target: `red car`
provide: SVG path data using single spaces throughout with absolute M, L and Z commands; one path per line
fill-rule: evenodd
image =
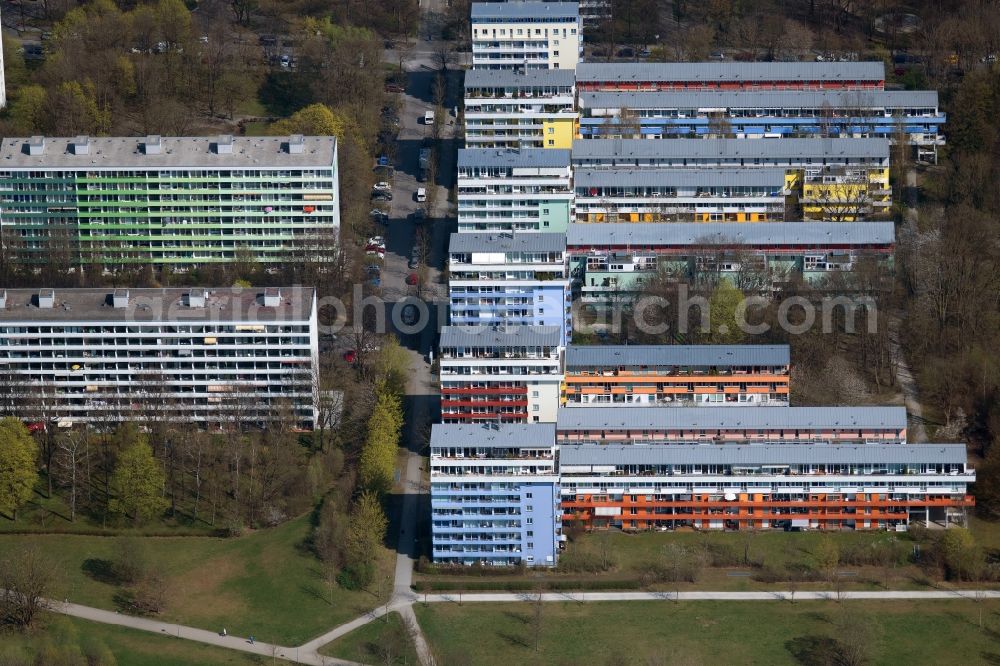
M 356 350 L 347 350 L 343 355 L 343 359 L 350 364 L 355 364 L 357 357 Z
M 418 277 L 416 273 L 412 273 L 407 276 L 405 281 L 407 285 L 413 286 L 418 284 Z

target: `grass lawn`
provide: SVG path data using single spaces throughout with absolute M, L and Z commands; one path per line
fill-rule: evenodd
M 319 652 L 324 655 L 362 663 L 376 663 L 385 664 L 391 659 L 391 663 L 415 665 L 419 663 L 416 651 L 407 633 L 400 615 L 394 612 L 388 615 L 388 623 L 381 619 L 373 621 L 333 642 L 322 647 Z
M 71 656 L 105 654 L 109 652 L 121 666 L 139 665 L 152 666 L 227 664 L 241 665 L 266 662 L 257 656 L 135 630 L 62 616 L 47 616 L 44 625 L 30 635 L 4 634 L 0 637 L 0 661 L 6 663 L 82 663 L 71 660 Z M 109 663 L 96 659 L 90 663 Z
M 838 636 L 838 623 L 848 613 L 870 628 L 870 664 L 953 664 L 996 663 L 999 658 L 1000 601 L 982 601 L 984 629 L 979 629 L 979 604 L 973 601 L 932 601 L 922 602 L 887 601 L 883 602 L 714 602 L 544 603 L 537 633 L 533 604 L 416 604 L 415 611 L 432 648 L 442 663 L 508 666 L 512 664 L 686 664 L 813 664 L 828 653 L 831 639 Z M 535 652 L 535 635 L 540 639 Z
M 144 537 L 148 560 L 164 576 L 168 593 L 166 607 L 159 617 L 164 620 L 217 631 L 225 626 L 231 634 L 258 636 L 263 641 L 289 645 L 299 644 L 379 604 L 373 592 L 334 589 L 333 593 L 323 581 L 318 561 L 301 546 L 310 529 L 305 515 L 280 526 L 231 539 L 199 537 Z M 106 609 L 115 609 L 119 587 L 102 579 L 100 572 L 113 558 L 118 541 L 114 538 L 76 535 L 0 535 L 0 557 L 22 545 L 34 544 L 56 561 L 62 577 L 51 596 Z M 389 551 L 384 549 L 380 563 L 381 579 L 392 574 L 394 558 Z M 382 585 L 386 594 L 392 585 Z

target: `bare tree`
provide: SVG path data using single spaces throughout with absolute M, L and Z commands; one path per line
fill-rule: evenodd
M 88 460 L 90 451 L 88 442 L 89 434 L 86 429 L 70 429 L 58 433 L 54 438 L 56 451 L 55 456 L 55 461 L 59 474 L 61 485 L 69 489 L 69 498 L 70 518 L 71 522 L 75 521 L 77 511 L 79 491 L 82 484 L 89 485 L 89 469 Z
M 539 588 L 535 593 L 532 600 L 532 607 L 531 626 L 534 651 L 538 654 L 540 647 L 540 643 L 543 632 L 544 624 L 544 609 L 543 592 Z
M 55 580 L 55 566 L 35 547 L 26 547 L 10 554 L 0 565 L 0 624 L 4 623 L 23 628 L 29 628 L 45 606 L 45 598 L 50 592 Z

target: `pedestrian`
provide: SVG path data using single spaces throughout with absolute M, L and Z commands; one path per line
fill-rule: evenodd
M 254 638 L 251 634 L 251 636 L 249 636 L 249 641 L 252 646 L 254 643 Z
M 223 628 L 221 634 L 223 637 L 227 636 L 227 632 L 226 628 Z

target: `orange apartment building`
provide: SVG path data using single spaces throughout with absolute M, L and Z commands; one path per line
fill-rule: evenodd
M 788 406 L 790 362 L 788 345 L 601 345 L 591 346 L 571 345 L 566 349 L 564 377 L 561 404 L 570 408 L 604 406 L 666 406 L 679 407 L 702 406 Z

